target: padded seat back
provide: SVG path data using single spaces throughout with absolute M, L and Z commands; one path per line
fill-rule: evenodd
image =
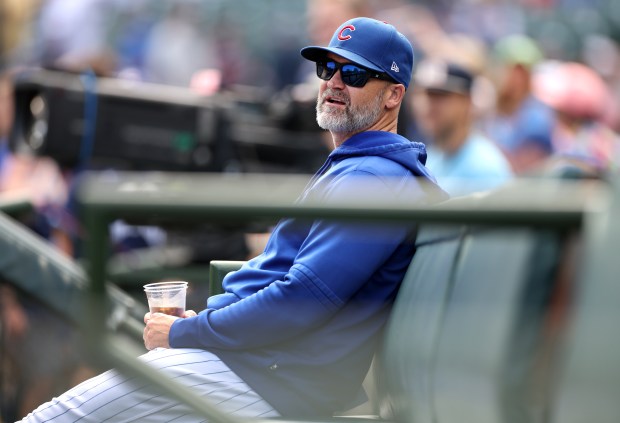
M 551 232 L 521 229 L 498 229 L 494 230 L 473 230 L 464 238 L 457 266 L 454 273 L 453 286 L 445 310 L 443 323 L 437 345 L 433 376 L 435 421 L 444 423 L 470 421 L 482 423 L 513 422 L 525 423 L 539 420 L 545 414 L 544 391 L 539 395 L 535 392 L 533 373 L 542 336 L 541 330 L 550 297 L 555 285 L 561 243 L 558 235 Z
M 614 197 L 609 213 L 593 212 L 588 216 L 587 227 L 588 231 L 584 241 L 584 263 L 572 288 L 567 307 L 570 330 L 564 340 L 565 344 L 562 373 L 557 379 L 557 385 L 552 412 L 549 421 L 555 423 L 577 423 L 586 422 L 607 423 L 620 422 L 620 338 L 618 334 L 620 322 L 620 260 L 618 256 L 620 248 L 620 187 L 616 182 Z
M 385 347 L 378 355 L 380 369 L 375 371 L 380 417 L 393 418 L 404 421 L 431 421 L 432 413 L 433 375 L 432 371 L 437 341 L 452 279 L 452 275 L 458 256 L 463 228 L 453 227 L 423 226 L 418 232 L 416 252 L 402 283 L 385 335 Z
M 531 398 L 532 374 L 540 341 L 540 330 L 549 298 L 555 284 L 555 275 L 560 253 L 561 236 L 552 232 L 524 229 L 452 229 L 441 230 L 436 227 L 425 227 L 421 232 L 419 246 L 401 287 L 387 331 L 381 362 L 383 380 L 379 380 L 381 416 L 405 422 L 442 423 L 472 421 L 479 422 L 534 422 L 544 411 L 537 398 Z

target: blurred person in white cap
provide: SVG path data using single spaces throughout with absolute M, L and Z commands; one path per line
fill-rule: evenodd
M 475 128 L 474 121 L 475 117 L 472 99 L 472 92 L 474 81 L 474 75 L 462 66 L 441 59 L 429 58 L 419 64 L 414 77 L 414 110 L 416 121 L 429 144 L 427 165 L 443 189 L 453 196 L 458 196 L 491 189 L 500 185 L 511 179 L 512 173 L 510 165 L 499 148 Z

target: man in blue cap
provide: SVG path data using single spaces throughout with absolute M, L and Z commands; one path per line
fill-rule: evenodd
M 317 63 L 317 76 L 326 82 L 321 84 L 317 106 L 317 121 L 320 127 L 331 132 L 335 148 L 339 146 L 352 135 L 359 132 L 377 130 L 395 133 L 398 115 L 405 91 L 410 83 L 413 63 L 413 49 L 408 40 L 391 25 L 370 18 L 358 18 L 345 22 L 334 34 L 328 47 L 310 46 L 301 50 L 302 57 Z
M 412 227 L 389 225 L 366 225 L 319 220 L 284 219 L 276 226 L 263 253 L 223 280 L 224 293 L 208 298 L 206 309 L 197 314 L 190 311 L 182 318 L 157 313 L 145 315 L 144 343 L 149 351 L 142 359 L 220 406 L 224 412 L 247 417 L 303 417 L 331 415 L 361 403 L 361 386 L 381 336 L 399 286 L 413 255 Z M 427 203 L 445 197 L 424 167 L 426 156 L 423 144 L 414 143 L 396 134 L 398 111 L 412 74 L 413 52 L 410 43 L 391 25 L 367 18 L 355 18 L 340 25 L 327 47 L 306 47 L 301 52 L 304 57 L 316 62 L 317 75 L 323 80 L 317 102 L 317 122 L 331 133 L 335 148 L 299 198 L 323 201 L 355 197 L 360 191 L 376 193 L 376 199 L 402 197 Z M 186 406 L 158 395 L 153 389 L 112 370 L 88 381 L 31 413 L 25 420 L 84 421 L 202 421 Z

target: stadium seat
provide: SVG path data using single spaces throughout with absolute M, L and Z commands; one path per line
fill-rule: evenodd
M 541 369 L 536 367 L 544 339 L 543 329 L 548 304 L 556 286 L 558 268 L 564 246 L 564 234 L 549 230 L 533 229 L 485 229 L 460 226 L 426 226 L 421 227 L 416 242 L 417 250 L 403 281 L 386 333 L 383 349 L 378 352 L 378 366 L 371 384 L 366 382 L 364 387 L 371 400 L 373 411 L 385 420 L 408 422 L 532 422 L 549 412 L 549 392 L 537 385 L 542 380 L 553 377 L 553 369 Z M 221 287 L 221 280 L 226 274 L 239 268 L 242 262 L 213 262 L 211 284 Z
M 616 182 L 614 186 L 615 192 L 610 205 L 610 212 L 603 214 L 595 211 L 588 216 L 586 224 L 588 231 L 584 241 L 583 255 L 585 260 L 583 268 L 579 269 L 577 282 L 572 288 L 566 306 L 570 310 L 566 319 L 569 328 L 563 340 L 562 371 L 557 378 L 555 395 L 553 399 L 553 411 L 548 421 L 555 423 L 579 423 L 583 422 L 612 423 L 620 421 L 620 402 L 617 397 L 620 390 L 620 339 L 618 332 L 620 305 L 620 262 L 618 256 L 620 249 L 620 185 Z
M 379 415 L 386 419 L 398 419 L 406 417 L 408 421 L 431 421 L 433 388 L 432 373 L 436 345 L 440 330 L 453 272 L 457 260 L 464 228 L 456 227 L 422 227 L 417 236 L 417 249 L 411 264 L 403 280 L 386 332 L 384 350 L 379 352 L 379 370 L 375 371 L 377 392 L 374 401 L 378 402 Z
M 548 303 L 555 286 L 562 236 L 551 231 L 518 228 L 514 229 L 471 229 L 463 240 L 444 314 L 433 362 L 429 363 L 432 372 L 433 402 L 435 412 L 432 419 L 414 421 L 460 422 L 473 420 L 479 423 L 514 422 L 523 423 L 537 421 L 546 413 L 545 404 L 539 401 L 539 395 L 545 396 L 545 392 L 537 393 L 532 376 L 542 340 L 541 331 Z
M 389 325 L 381 357 L 383 381 L 378 381 L 381 418 L 407 422 L 535 422 L 548 405 L 541 398 L 547 398 L 548 392 L 534 393 L 534 387 L 545 375 L 533 375 L 540 348 L 543 343 L 541 329 L 545 320 L 546 306 L 555 287 L 558 262 L 561 256 L 563 235 L 545 230 L 513 229 L 462 229 L 460 235 L 455 233 L 443 239 L 434 234 L 436 241 L 428 244 L 419 238 L 420 245 L 404 280 Z

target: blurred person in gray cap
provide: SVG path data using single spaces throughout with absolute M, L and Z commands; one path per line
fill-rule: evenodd
M 495 144 L 474 128 L 474 107 L 472 103 L 473 74 L 460 65 L 434 58 L 429 58 L 419 64 L 414 77 L 414 112 L 418 123 L 429 144 L 427 165 L 443 189 L 453 196 L 458 196 L 491 189 L 503 184 L 513 176 L 510 165 L 501 151 Z
M 504 37 L 497 41 L 493 47 L 491 73 L 497 89 L 496 103 L 494 112 L 484 120 L 482 126 L 485 133 L 500 146 L 510 162 L 514 172 L 518 174 L 529 173 L 539 168 L 554 151 L 551 141 L 555 118 L 552 110 L 536 98 L 532 93 L 532 75 L 534 68 L 543 58 L 543 54 L 534 40 L 524 35 L 518 34 Z

